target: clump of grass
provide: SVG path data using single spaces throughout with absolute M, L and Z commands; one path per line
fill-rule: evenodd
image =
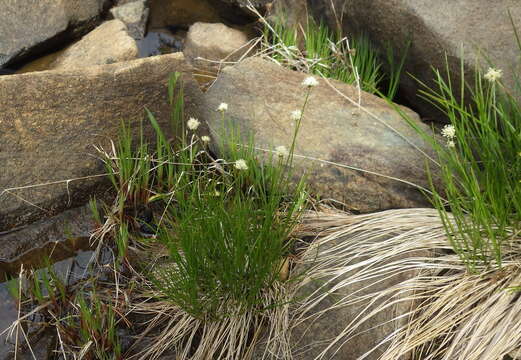
M 184 323 L 206 327 L 215 320 L 244 328 L 240 333 L 247 338 L 237 345 L 230 337 L 236 334 L 227 327 L 219 326 L 214 330 L 222 334 L 212 340 L 204 338 L 198 340 L 169 338 L 166 344 L 163 336 L 173 329 L 170 324 L 158 337 L 154 347 L 140 353 L 153 357 L 161 353 L 167 343 L 175 348 L 199 342 L 201 358 L 208 358 L 209 353 L 226 351 L 228 359 L 243 356 L 250 343 L 249 327 L 264 321 L 260 316 L 283 301 L 273 294 L 282 278 L 281 269 L 286 266 L 293 247 L 292 235 L 307 200 L 303 180 L 292 185 L 291 163 L 294 148 L 267 155 L 260 159 L 255 150 L 253 137 L 246 145 L 240 145 L 237 129 L 221 136 L 222 143 L 217 144 L 224 159 L 215 159 L 209 148 L 209 137 L 197 135 L 198 119 L 183 120 L 184 126 L 173 127 L 184 133 L 175 133 L 173 139 L 168 139 L 152 114 L 147 111 L 147 116 L 156 133 L 156 144 L 153 149 L 138 137 L 137 147 L 133 145 L 130 131 L 124 127 L 118 145 L 112 146 L 112 153 L 105 153 L 105 162 L 118 195 L 114 212 L 120 216 L 110 218 L 117 257 L 116 267 L 119 271 L 132 270 L 141 290 L 154 296 L 149 301 L 157 302 L 165 312 L 171 311 L 185 319 Z M 125 209 L 155 205 L 160 211 L 152 239 L 143 239 L 139 234 L 134 214 Z M 173 75 L 168 88 L 174 123 L 182 118 L 182 94 L 175 89 L 182 88 L 180 77 Z M 163 255 L 159 259 L 149 256 L 133 261 L 129 257 L 134 248 L 161 249 Z M 222 103 L 219 109 L 225 122 L 227 105 Z M 153 304 L 136 308 L 155 309 Z M 307 97 L 312 89 L 308 86 Z
M 305 29 L 286 26 L 283 16 L 275 18 L 271 24 L 264 20 L 263 45 L 263 52 L 274 61 L 291 68 L 325 77 L 335 79 L 350 84 L 358 84 L 362 90 L 376 94 L 383 94 L 391 100 L 395 97 L 407 52 L 396 62 L 393 50 L 388 45 L 385 56 L 381 56 L 366 34 L 352 37 L 343 37 L 338 33 L 332 31 L 322 23 L 317 24 L 312 18 L 308 19 Z M 388 66 L 389 72 L 384 72 L 384 64 Z M 302 41 L 298 33 L 302 33 Z
M 434 71 L 436 84 L 439 88 L 422 91 L 423 96 L 446 114 L 450 124 L 441 129 L 445 142 L 431 141 L 440 158 L 441 176 L 444 187 L 443 192 L 434 190 L 433 201 L 443 220 L 453 248 L 468 266 L 469 270 L 476 271 L 480 268 L 491 266 L 501 267 L 505 246 L 511 246 L 519 236 L 521 229 L 521 155 L 520 151 L 521 137 L 521 108 L 517 100 L 508 94 L 500 81 L 501 71 L 491 68 L 484 74 L 476 69 L 476 77 L 471 85 L 464 80 L 462 64 L 461 82 L 456 86 L 442 76 L 438 70 Z M 450 210 L 454 220 L 449 220 L 446 210 Z M 467 98 L 472 99 L 470 104 L 464 103 Z M 451 76 L 447 67 L 446 72 Z
M 11 280 L 9 288 L 11 295 L 17 300 L 20 314 L 19 319 L 8 329 L 11 334 L 16 332 L 17 344 L 20 331 L 26 340 L 29 349 L 32 354 L 31 341 L 37 341 L 43 335 L 54 337 L 52 342 L 60 354 L 65 358 L 79 354 L 85 359 L 121 360 L 121 348 L 117 328 L 118 318 L 112 299 L 106 300 L 96 293 L 94 280 L 90 279 L 76 283 L 68 283 L 68 276 L 61 276 L 57 274 L 47 258 L 47 267 L 36 271 L 21 272 L 19 280 Z M 15 358 L 18 351 L 18 344 L 15 349 Z M 49 327 L 52 331 L 44 333 Z
M 98 227 L 93 235 L 97 248 L 98 261 L 92 262 L 93 276 L 70 284 L 61 283 L 50 273 L 42 278 L 32 278 L 30 290 L 23 301 L 27 303 L 17 324 L 33 323 L 36 317 L 45 319 L 41 327 L 54 329 L 59 340 L 54 349 L 63 355 L 89 359 L 156 358 L 169 349 L 180 350 L 180 358 L 201 359 L 219 358 L 243 359 L 252 348 L 268 318 L 287 300 L 283 287 L 294 243 L 293 235 L 307 200 L 304 181 L 295 183 L 291 169 L 296 133 L 290 150 L 278 146 L 276 153 L 258 155 L 253 138 L 241 146 L 239 130 L 233 129 L 221 137 L 220 152 L 222 159 L 216 159 L 209 147 L 211 138 L 197 134 L 200 123 L 197 119 L 184 119 L 181 76 L 173 74 L 168 85 L 169 101 L 172 106 L 173 138 L 168 138 L 151 112 L 146 111 L 146 115 L 156 134 L 154 146 L 146 142 L 142 127 L 136 135 L 128 124 L 122 124 L 119 141 L 113 143 L 109 152 L 101 150 L 110 179 L 116 191 L 116 198 L 111 208 L 106 207 L 102 213 L 94 200 L 90 205 Z M 132 346 L 124 348 L 118 334 L 134 315 L 147 315 L 143 333 Z M 317 80 L 309 78 L 305 100 L 295 127 L 298 132 L 309 94 Z M 222 103 L 219 109 L 225 122 L 227 105 Z M 142 348 L 138 343 L 145 338 L 152 344 Z M 130 337 L 135 330 L 124 329 L 123 334 Z M 109 254 L 109 263 L 102 257 Z
M 301 184 L 291 191 L 280 162 L 260 164 L 251 148 L 238 148 L 231 152 L 231 161 L 223 165 L 223 173 L 216 179 L 203 174 L 191 183 L 191 187 L 175 194 L 175 206 L 169 207 L 167 224 L 158 235 L 158 240 L 168 248 L 171 263 L 156 266 L 154 283 L 173 301 L 195 317 L 220 317 L 229 315 L 223 304 L 247 310 L 255 309 L 262 301 L 262 292 L 279 279 L 279 271 L 291 247 L 290 235 L 294 228 L 305 199 Z
M 77 305 L 79 321 L 76 325 L 69 319 L 69 336 L 76 339 L 80 352 L 84 354 L 90 354 L 91 358 L 102 360 L 117 360 L 122 359 L 122 350 L 120 340 L 117 331 L 117 320 L 116 313 L 112 305 L 101 300 L 95 292 L 91 292 L 90 296 L 87 300 L 82 293 L 78 294 L 75 302 Z
M 107 168 L 118 195 L 121 226 L 134 221 L 124 217 L 125 208 L 149 204 L 154 201 L 162 203 L 161 223 L 156 234 L 157 240 L 169 249 L 169 262 L 153 268 L 150 272 L 151 280 L 173 302 L 192 315 L 198 317 L 215 317 L 223 315 L 223 303 L 230 301 L 234 305 L 251 311 L 261 300 L 262 290 L 269 288 L 278 278 L 279 271 L 291 246 L 289 236 L 295 225 L 305 200 L 302 182 L 290 189 L 290 174 L 286 168 L 292 156 L 293 147 L 286 157 L 270 156 L 261 163 L 255 153 L 252 138 L 248 146 L 233 145 L 220 148 L 228 160 L 214 161 L 203 140 L 193 132 L 198 126 L 198 120 L 190 119 L 173 142 L 168 141 L 153 115 L 147 111 L 148 118 L 156 132 L 156 145 L 154 154 L 149 154 L 149 148 L 142 138 L 134 150 L 130 129 L 123 125 L 118 147 L 113 147 L 114 153 L 106 156 Z M 173 121 L 180 121 L 182 98 L 173 91 L 178 87 L 179 76 L 172 76 L 169 86 L 169 96 L 173 109 Z M 118 240 L 118 245 L 120 255 L 126 253 L 128 244 Z M 226 144 L 236 144 L 235 139 L 225 139 Z

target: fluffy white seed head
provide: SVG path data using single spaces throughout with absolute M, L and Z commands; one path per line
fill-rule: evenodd
M 243 159 L 239 159 L 235 161 L 235 165 L 234 165 L 236 169 L 241 170 L 247 170 L 248 168 L 248 166 L 245 160 Z
M 313 87 L 317 86 L 319 83 L 315 77 L 311 76 L 307 77 L 302 81 L 302 86 L 310 88 Z
M 282 157 L 288 156 L 289 154 L 289 153 L 286 147 L 282 145 L 275 147 L 275 152 L 277 156 Z
M 299 110 L 295 110 L 291 112 L 291 120 L 296 121 L 300 120 L 302 116 L 302 112 Z
M 502 76 L 502 70 L 489 67 L 487 71 L 484 76 L 485 79 L 491 82 L 495 82 L 501 78 Z
M 226 103 L 222 103 L 218 106 L 217 111 L 224 112 L 228 110 L 228 104 Z
M 454 126 L 452 125 L 446 125 L 442 128 L 441 132 L 442 136 L 446 137 L 448 139 L 453 139 L 456 135 L 456 131 Z
M 204 135 L 204 136 L 201 137 L 202 142 L 205 143 L 209 143 L 210 141 L 211 140 L 209 136 Z
M 195 130 L 199 127 L 200 123 L 201 122 L 197 119 L 192 117 L 187 121 L 187 126 L 190 130 L 194 131 Z

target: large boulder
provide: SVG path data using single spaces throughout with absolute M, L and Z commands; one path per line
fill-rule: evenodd
M 219 23 L 204 23 L 198 22 L 190 26 L 187 36 L 183 52 L 188 60 L 197 68 L 210 71 L 221 68 L 228 62 L 237 61 L 251 49 L 248 45 L 249 41 L 248 35 L 244 32 Z
M 343 29 L 346 35 L 365 32 L 382 48 L 388 43 L 392 46 L 398 56 L 404 54 L 408 41 L 412 41 L 404 71 L 424 82 L 430 87 L 434 87 L 432 68 L 445 69 L 445 54 L 447 55 L 448 65 L 456 84 L 459 77 L 462 54 L 469 69 L 469 80 L 473 82 L 471 70 L 477 61 L 485 71 L 490 65 L 486 58 L 496 67 L 502 69 L 506 85 L 513 88 L 515 84 L 515 74 L 521 74 L 521 54 L 509 16 L 510 12 L 518 30 L 521 29 L 521 7 L 518 0 L 497 0 L 492 3 L 487 0 L 414 1 L 410 0 L 308 0 L 307 4 L 314 15 L 325 20 L 331 27 Z M 421 113 L 435 121 L 443 120 L 430 104 L 425 101 L 419 101 L 417 94 L 420 87 L 417 81 L 408 76 L 403 76 L 402 87 L 410 102 L 414 102 Z M 300 7 L 306 4 L 306 0 L 301 0 Z
M 127 32 L 126 24 L 119 20 L 112 20 L 104 23 L 75 43 L 64 50 L 42 57 L 27 64 L 20 69 L 17 73 L 55 69 L 60 69 L 67 70 L 87 66 L 108 64 L 135 59 L 138 57 L 138 48 L 136 42 Z
M 92 29 L 99 23 L 101 14 L 110 5 L 110 0 L 47 0 L 43 1 L 24 0 L 6 1 L 1 3 L 0 21 L 0 68 L 25 60 L 29 57 L 37 55 L 59 46 L 63 42 L 79 37 Z
M 198 95 L 199 90 L 191 75 L 191 68 L 180 53 L 106 65 L 95 66 L 69 70 L 55 70 L 0 77 L 0 96 L 2 109 L 0 118 L 0 231 L 50 215 L 88 200 L 94 189 L 102 189 L 101 185 L 108 180 L 102 175 L 105 171 L 93 145 L 101 145 L 107 149 L 111 138 L 116 141 L 122 121 L 130 121 L 133 128 L 137 131 L 144 116 L 144 106 L 154 113 L 166 131 L 170 120 L 170 109 L 167 99 L 167 83 L 170 74 L 175 71 L 184 72 L 187 115 L 191 112 L 193 98 Z M 155 137 L 152 128 L 144 121 L 144 136 L 152 141 Z
M 350 209 L 367 212 L 391 208 L 415 207 L 427 204 L 426 199 L 415 187 L 408 185 L 404 181 L 428 187 L 428 180 L 425 170 L 426 158 L 423 153 L 432 154 L 429 147 L 386 101 L 367 93 L 361 93 L 360 107 L 356 104 L 359 96 L 356 87 L 330 80 L 331 87 L 321 80 L 319 86 L 311 90 L 300 131 L 297 138 L 295 153 L 302 157 L 295 157 L 296 174 L 307 173 L 307 179 L 314 191 L 323 197 L 336 199 L 345 203 Z M 215 110 L 221 102 L 230 104 L 225 116 L 230 120 L 224 123 L 240 127 L 244 140 L 253 132 L 258 147 L 267 149 L 282 145 L 289 149 L 295 128 L 290 116 L 291 111 L 302 108 L 307 91 L 301 84 L 306 74 L 295 72 L 258 58 L 249 58 L 234 66 L 226 67 L 205 95 L 201 111 L 216 138 L 223 133 L 221 115 Z M 416 114 L 405 108 L 400 108 L 419 126 L 428 132 L 428 127 L 422 124 Z M 355 170 L 362 169 L 368 172 Z

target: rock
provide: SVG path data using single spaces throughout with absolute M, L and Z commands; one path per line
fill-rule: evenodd
M 110 2 L 109 0 L 48 0 L 44 1 L 22 0 L 2 2 L 0 16 L 0 67 L 4 67 L 24 60 L 29 57 L 38 55 L 58 46 L 65 41 L 80 37 L 95 27 L 100 20 L 100 16 Z
M 314 14 L 326 19 L 331 26 L 336 27 L 335 12 L 338 19 L 344 19 L 340 25 L 346 34 L 361 32 L 365 32 L 382 48 L 388 41 L 395 50 L 397 56 L 403 55 L 408 39 L 412 41 L 407 63 L 404 70 L 430 86 L 434 86 L 431 66 L 440 69 L 445 69 L 445 52 L 455 84 L 459 83 L 460 61 L 463 48 L 465 63 L 469 68 L 468 81 L 474 82 L 471 70 L 478 59 L 482 68 L 487 69 L 490 65 L 480 53 L 480 51 L 487 55 L 496 67 L 503 69 L 505 84 L 512 89 L 515 85 L 515 73 L 521 73 L 521 55 L 508 13 L 509 9 L 518 30 L 521 25 L 521 8 L 517 0 L 497 0 L 493 5 L 487 0 L 463 0 L 445 1 L 441 3 L 425 1 L 395 0 L 391 1 L 385 0 L 366 1 L 362 0 L 309 0 L 310 8 Z M 407 75 L 402 78 L 402 88 L 409 101 L 417 106 L 423 117 L 429 117 L 436 122 L 444 119 L 425 101 L 419 101 L 417 94 L 420 87 L 416 81 Z
M 308 9 L 307 4 L 305 0 L 277 0 L 268 15 L 268 20 L 272 20 L 276 22 L 282 22 L 285 26 L 294 28 L 300 30 L 299 24 L 305 29 L 307 24 L 308 18 Z M 302 31 L 298 31 L 297 34 L 300 35 Z
M 267 11 L 275 0 L 207 0 L 217 8 L 220 9 L 220 13 L 221 17 L 231 23 L 240 24 L 245 24 L 257 20 L 257 16 L 255 13 L 248 9 L 248 5 L 251 4 L 261 15 L 265 15 Z
M 23 226 L 16 230 L 10 231 L 4 235 L 0 234 L 0 242 L 2 245 L 0 248 L 0 263 L 5 260 L 10 261 L 33 249 L 44 246 L 45 243 L 61 241 L 71 238 L 88 237 L 95 231 L 95 223 L 89 205 L 85 205 L 80 207 L 70 209 L 50 218 L 40 220 L 27 226 Z
M 169 26 L 184 27 L 188 27 L 196 22 L 217 23 L 225 23 L 233 25 L 245 25 L 257 20 L 257 16 L 245 7 L 247 1 L 236 0 L 152 0 L 150 6 L 150 18 L 149 29 L 164 28 Z M 269 3 L 265 0 L 252 1 L 258 6 L 259 10 L 263 13 L 264 4 Z
M 212 23 L 221 22 L 222 20 L 217 9 L 206 0 L 192 1 L 194 0 L 155 0 L 151 2 L 150 11 L 149 29 L 165 28 L 171 26 L 183 27 L 187 28 L 192 24 L 198 21 Z
M 138 40 L 143 38 L 145 34 L 146 30 L 146 24 L 148 19 L 149 11 L 145 0 L 139 0 L 131 2 L 112 8 L 110 11 L 114 18 L 120 20 L 127 25 L 128 31 L 131 36 L 135 39 Z
M 393 208 L 415 207 L 424 206 L 427 202 L 421 193 L 413 187 L 398 181 L 372 174 L 341 167 L 347 165 L 363 169 L 428 187 L 428 181 L 425 169 L 425 158 L 411 143 L 433 156 L 428 145 L 422 141 L 416 133 L 384 100 L 366 93 L 361 94 L 361 109 L 349 102 L 321 80 L 320 85 L 312 90 L 297 140 L 295 153 L 308 158 L 295 158 L 296 174 L 307 172 L 307 179 L 313 190 L 322 196 L 345 202 L 349 208 L 364 212 Z M 230 105 L 226 114 L 232 124 L 239 126 L 245 140 L 251 132 L 255 137 L 257 146 L 261 148 L 274 148 L 280 145 L 290 148 L 295 129 L 289 115 L 293 110 L 302 108 L 306 91 L 300 84 L 307 75 L 288 70 L 259 58 L 249 58 L 238 64 L 224 69 L 220 76 L 204 96 L 204 103 L 201 107 L 202 118 L 207 120 L 214 136 L 220 137 L 222 122 L 220 113 L 214 111 L 222 101 Z M 355 87 L 335 81 L 330 81 L 336 88 L 351 99 L 358 100 L 358 93 Z M 422 124 L 415 113 L 402 107 L 417 125 L 427 131 L 428 127 Z M 391 127 L 402 134 L 410 143 L 389 128 Z M 311 159 L 324 159 L 325 163 Z M 374 114 L 376 118 L 370 115 L 362 109 Z
M 97 157 L 93 145 L 102 145 L 106 150 L 110 139 L 116 140 L 123 120 L 130 121 L 136 132 L 139 123 L 144 117 L 144 106 L 153 112 L 167 133 L 170 115 L 170 110 L 167 99 L 167 81 L 170 74 L 175 71 L 184 72 L 187 115 L 191 113 L 193 99 L 200 91 L 191 76 L 191 68 L 180 53 L 114 64 L 95 66 L 69 70 L 55 70 L 0 77 L 0 95 L 2 111 L 0 115 L 0 167 L 2 171 L 0 178 L 0 231 L 52 215 L 69 207 L 80 205 L 92 195 L 94 190 L 103 191 L 108 178 L 97 175 L 105 173 L 104 166 Z M 156 139 L 152 129 L 145 120 L 144 133 L 147 140 Z
M 121 20 L 112 20 L 104 23 L 91 32 L 84 36 L 81 40 L 70 46 L 66 49 L 56 53 L 48 55 L 27 64 L 18 71 L 20 73 L 53 69 L 62 69 L 66 70 L 93 65 L 101 65 L 130 60 L 134 59 L 138 57 L 138 50 L 136 42 L 133 38 L 128 35 L 126 26 Z
M 248 46 L 249 39 L 247 34 L 239 30 L 231 28 L 223 24 L 217 23 L 212 24 L 197 22 L 190 27 L 186 40 L 183 52 L 188 60 L 198 69 L 209 70 L 209 71 L 219 69 L 223 67 L 225 62 L 231 62 L 239 60 L 245 54 L 252 52 L 251 46 Z

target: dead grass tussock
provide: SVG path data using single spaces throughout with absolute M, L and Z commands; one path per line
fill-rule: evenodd
M 157 359 L 166 352 L 175 353 L 178 359 L 204 360 L 215 359 L 243 360 L 250 358 L 253 354 L 254 346 L 267 328 L 267 337 L 264 338 L 269 345 L 266 348 L 266 353 L 284 352 L 288 342 L 279 341 L 279 337 L 286 334 L 287 325 L 283 321 L 289 317 L 280 315 L 280 311 L 284 311 L 287 307 L 272 306 L 279 301 L 284 291 L 284 287 L 277 287 L 264 293 L 264 306 L 268 309 L 262 312 L 244 311 L 237 307 L 236 313 L 223 316 L 220 320 L 193 317 L 171 302 L 156 300 L 163 295 L 156 293 L 142 293 L 141 298 L 135 298 L 132 307 L 132 313 L 143 315 L 149 319 L 146 323 L 146 328 L 137 343 L 148 335 L 151 345 L 134 355 L 130 359 Z M 232 308 L 223 301 L 223 310 Z
M 323 214 L 310 213 L 305 216 L 305 224 L 310 229 L 315 229 L 322 237 L 310 245 L 302 257 L 301 266 L 307 270 L 302 281 L 296 282 L 293 291 L 296 292 L 312 280 L 323 284 L 297 303 L 292 305 L 289 321 L 291 327 L 301 326 L 307 320 L 320 318 L 326 312 L 357 304 L 362 309 L 359 316 L 349 322 L 338 336 L 322 346 L 324 350 L 318 358 L 322 358 L 358 335 L 361 325 L 373 316 L 382 311 L 392 311 L 398 306 L 405 306 L 409 310 L 395 317 L 396 331 L 380 343 L 388 343 L 388 348 L 378 359 L 391 360 L 410 357 L 419 359 L 499 359 L 521 345 L 521 304 L 518 293 L 507 289 L 521 285 L 521 265 L 514 255 L 519 253 L 519 241 L 511 243 L 509 261 L 505 262 L 502 270 L 485 270 L 479 275 L 469 274 L 458 256 L 453 253 L 445 235 L 445 230 L 436 209 L 403 209 L 364 215 L 351 215 L 329 210 Z M 355 283 L 369 284 L 361 290 L 348 293 L 326 310 L 318 310 L 318 305 L 328 295 L 327 291 L 336 292 Z M 395 278 L 406 278 L 383 291 L 364 293 L 360 292 L 379 282 Z M 360 358 L 365 358 L 377 349 L 373 349 Z

